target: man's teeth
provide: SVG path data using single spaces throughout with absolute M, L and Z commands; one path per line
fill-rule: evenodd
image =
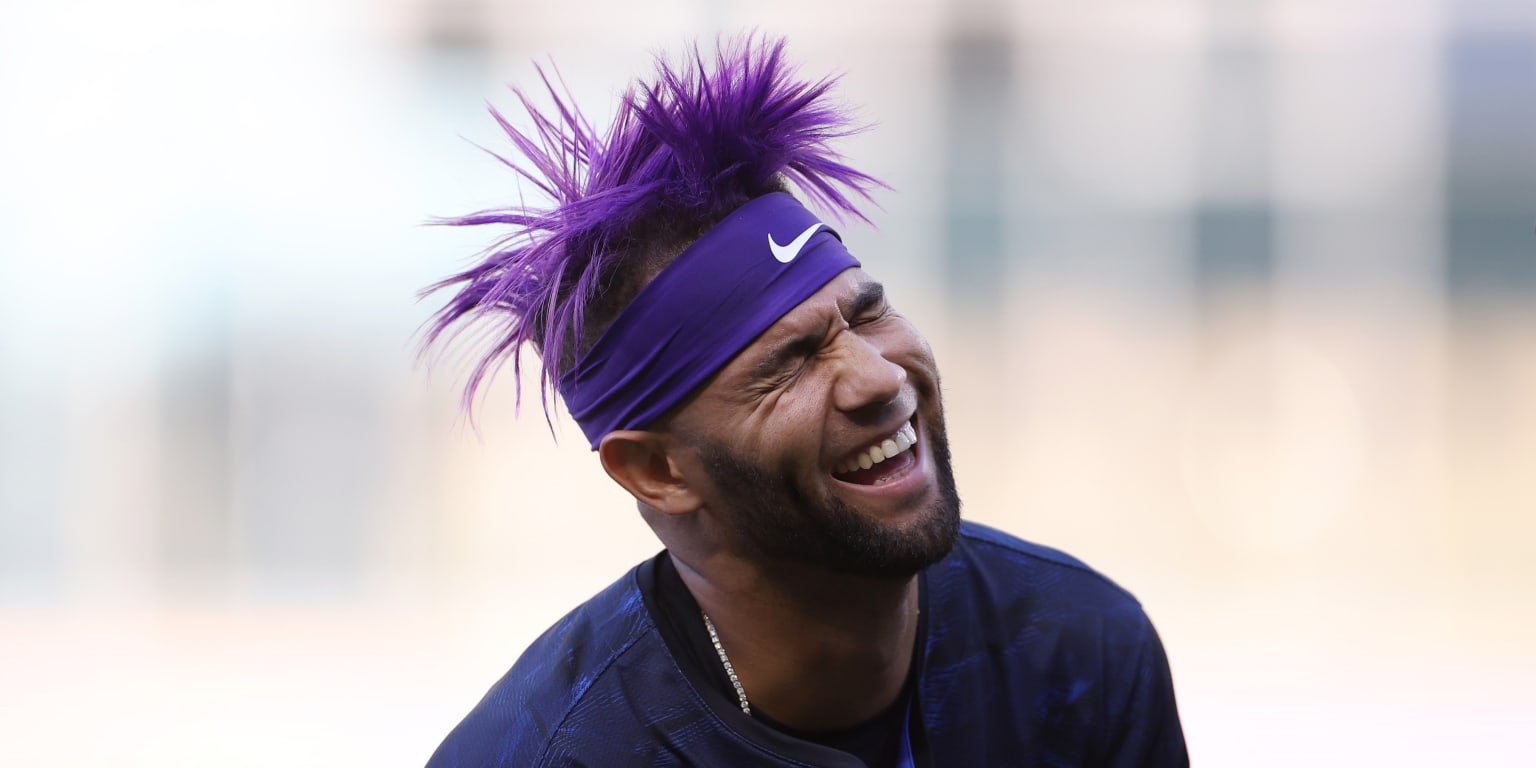
M 846 460 L 837 469 L 837 474 L 845 474 L 862 469 L 866 469 L 909 450 L 916 441 L 915 428 L 909 423 L 902 427 L 892 436 Z

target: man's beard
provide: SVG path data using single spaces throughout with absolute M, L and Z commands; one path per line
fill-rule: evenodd
M 847 574 L 903 580 L 944 558 L 952 549 L 960 528 L 960 503 L 953 477 L 948 444 L 942 424 L 925 424 L 927 457 L 935 465 L 939 494 L 928 509 L 907 527 L 894 527 L 863 515 L 827 490 L 818 496 L 797 482 L 792 472 L 775 472 L 747 461 L 707 439 L 697 441 L 702 459 L 714 483 L 731 504 L 727 521 L 757 554 L 767 559 L 796 562 Z

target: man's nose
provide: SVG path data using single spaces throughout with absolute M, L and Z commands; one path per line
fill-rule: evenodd
M 853 333 L 845 333 L 839 341 L 846 346 L 839 357 L 841 365 L 834 388 L 834 404 L 838 409 L 848 412 L 885 405 L 898 398 L 907 379 L 906 370 L 885 357 L 881 349 L 870 341 Z

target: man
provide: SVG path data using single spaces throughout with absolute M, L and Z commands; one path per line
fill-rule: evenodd
M 543 116 L 523 97 L 535 128 L 523 133 L 496 115 L 527 162 L 512 165 L 554 199 L 553 207 L 481 212 L 454 223 L 512 225 L 517 236 L 478 265 L 433 287 L 458 289 L 432 324 L 428 342 L 480 321 L 500 323 L 500 334 L 469 380 L 466 405 L 483 379 L 528 341 L 541 350 L 544 387 L 557 389 L 609 475 L 636 499 L 640 513 L 666 547 L 543 634 L 436 751 L 432 766 L 1167 766 L 1188 764 L 1166 659 L 1157 635 L 1133 597 L 1071 557 L 962 520 L 949 462 L 937 372 L 930 348 L 826 223 L 786 192 L 792 185 L 821 208 L 859 217 L 850 197 L 865 196 L 878 181 L 841 163 L 826 142 L 851 131 L 847 118 L 825 102 L 832 81 L 799 82 L 783 63 L 782 44 L 747 39 L 659 72 L 626 96 L 611 127 L 601 134 L 551 88 L 556 109 Z

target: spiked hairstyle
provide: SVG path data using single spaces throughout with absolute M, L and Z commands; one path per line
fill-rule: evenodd
M 784 42 L 748 36 L 718 43 L 711 63 L 696 45 L 677 67 L 658 57 L 654 79 L 634 83 L 624 94 L 611 125 L 601 135 L 541 67 L 538 74 L 554 105 L 542 113 L 523 89 L 512 89 L 533 126 L 520 130 L 493 107 L 491 111 L 521 159 L 497 158 L 553 201 L 546 209 L 524 205 L 481 211 L 439 222 L 454 225 L 505 225 L 512 228 L 472 267 L 426 288 L 424 295 L 453 287 L 458 290 L 424 327 L 426 348 L 475 326 L 480 332 L 477 362 L 464 387 L 461 406 L 472 412 L 477 389 L 510 358 L 520 374 L 520 347 L 531 341 L 542 357 L 541 397 L 548 419 L 551 391 L 637 293 L 690 243 L 750 199 L 794 186 L 814 204 L 842 220 L 844 213 L 867 221 L 849 197 L 864 197 L 883 183 L 844 164 L 827 142 L 861 130 L 826 97 L 837 80 L 801 81 L 783 59 Z

